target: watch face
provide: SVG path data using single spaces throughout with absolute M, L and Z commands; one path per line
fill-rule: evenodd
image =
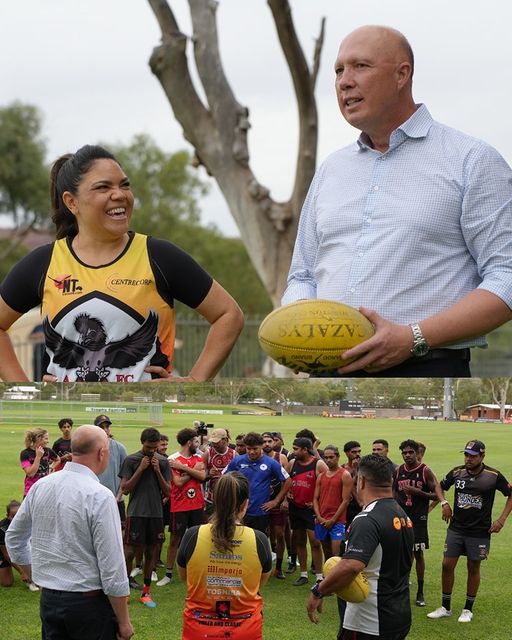
M 425 342 L 420 342 L 416 344 L 412 347 L 412 352 L 415 356 L 419 357 L 423 356 L 427 354 L 429 350 L 428 344 Z

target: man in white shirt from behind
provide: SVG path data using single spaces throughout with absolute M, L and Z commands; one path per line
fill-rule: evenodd
M 115 499 L 111 491 L 99 483 L 98 476 L 107 468 L 109 457 L 109 440 L 103 430 L 97 426 L 83 425 L 77 429 L 72 438 L 72 459 L 61 472 L 47 476 L 37 489 L 24 500 L 6 535 L 6 545 L 12 560 L 23 568 L 42 589 L 40 612 L 42 623 L 42 636 L 47 640 L 128 640 L 134 635 L 127 607 L 129 588 L 124 559 L 119 515 Z

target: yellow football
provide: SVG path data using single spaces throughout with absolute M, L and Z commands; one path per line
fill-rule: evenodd
M 369 583 L 364 573 L 360 572 L 349 585 L 338 591 L 336 595 L 346 601 L 346 602 L 357 603 L 363 602 L 369 595 Z M 326 561 L 323 568 L 323 573 L 326 577 L 334 567 L 342 559 L 337 556 L 333 556 Z
M 285 305 L 275 310 L 264 319 L 259 328 L 258 337 L 261 347 L 276 362 L 292 369 L 308 373 L 313 373 L 334 370 L 347 364 L 353 360 L 342 360 L 341 354 L 374 335 L 373 325 L 356 308 L 337 302 L 319 299 L 299 301 Z

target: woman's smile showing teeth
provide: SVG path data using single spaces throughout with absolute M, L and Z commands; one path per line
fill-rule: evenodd
M 106 214 L 112 217 L 122 216 L 126 214 L 126 209 L 123 207 L 116 207 L 118 208 L 111 209 L 106 212 Z

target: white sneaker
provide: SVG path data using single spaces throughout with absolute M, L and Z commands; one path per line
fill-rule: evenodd
M 447 610 L 443 605 L 435 610 L 427 614 L 427 617 L 431 619 L 437 619 L 445 617 L 449 617 L 453 615 L 451 610 Z
M 130 575 L 130 577 L 134 578 L 143 573 L 141 568 L 136 566 L 131 572 Z
M 272 562 L 275 562 L 277 557 L 276 553 L 274 552 L 271 553 L 272 558 Z
M 151 580 L 152 582 L 156 582 L 158 580 L 158 576 L 156 572 L 154 571 L 153 571 L 151 576 Z
M 26 583 L 28 588 L 31 592 L 36 592 L 40 591 L 40 588 L 34 583 L 30 581 Z
M 166 575 L 155 584 L 159 587 L 162 587 L 168 585 L 170 582 L 171 584 L 171 578 L 170 578 Z
M 471 611 L 467 609 L 463 609 L 458 619 L 458 622 L 463 623 L 468 623 L 472 621 L 473 614 L 472 611 Z

